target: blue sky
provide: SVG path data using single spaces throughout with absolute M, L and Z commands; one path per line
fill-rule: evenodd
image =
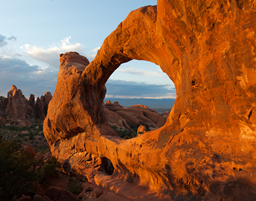
M 23 91 L 23 93 L 27 98 L 31 93 L 37 96 L 41 96 L 47 91 L 54 93 L 59 67 L 59 54 L 71 51 L 76 51 L 85 56 L 92 61 L 104 40 L 132 10 L 148 5 L 156 5 L 157 0 L 131 0 L 127 1 L 113 0 L 108 1 L 102 0 L 76 0 L 72 1 L 68 0 L 10 0 L 1 2 L 0 23 L 0 95 L 5 96 L 13 84 Z M 106 84 L 107 90 L 107 97 L 128 98 L 175 98 L 175 89 L 173 84 L 166 74 L 162 72 L 159 66 L 149 62 L 133 61 L 123 64 L 114 72 Z

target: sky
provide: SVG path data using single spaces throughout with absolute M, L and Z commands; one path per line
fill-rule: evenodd
M 1 4 L 0 23 L 0 96 L 6 96 L 12 85 L 16 85 L 18 89 L 22 90 L 23 94 L 27 97 L 31 94 L 39 97 L 49 90 L 53 95 L 56 85 L 59 67 L 59 54 L 71 51 L 75 51 L 92 61 L 97 53 L 105 38 L 125 19 L 129 12 L 143 6 L 150 5 L 156 5 L 157 0 L 131 0 L 127 1 L 113 0 L 108 1 L 104 0 L 32 0 L 0 0 Z M 106 97 L 113 98 L 175 98 L 176 94 L 174 85 L 165 73 L 163 73 L 159 66 L 150 62 L 133 60 L 120 66 L 111 76 L 106 84 L 107 90 Z

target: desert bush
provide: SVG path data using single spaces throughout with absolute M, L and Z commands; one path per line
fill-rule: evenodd
M 16 126 L 12 124 L 12 125 L 7 126 L 5 125 L 0 125 L 0 128 L 7 130 L 15 131 L 19 131 L 30 130 L 30 128 L 25 126 L 26 127 L 20 127 L 16 125 Z
M 39 130 L 38 128 L 39 131 L 43 131 L 43 125 L 41 123 L 39 126 Z
M 0 196 L 0 200 L 4 200 L 9 201 L 15 195 L 21 195 L 28 192 L 34 193 L 35 189 L 35 183 L 47 183 L 48 179 L 59 174 L 55 167 L 60 167 L 60 165 L 57 161 L 57 159 L 53 157 L 45 163 L 44 163 L 42 159 L 37 160 L 31 157 L 31 155 L 23 149 L 22 145 L 15 140 L 7 140 L 0 136 Z
M 37 180 L 36 175 L 30 168 L 33 162 L 29 153 L 25 152 L 23 148 L 17 141 L 13 140 L 6 140 L 0 135 L 0 164 L 1 162 L 0 171 L 0 200 L 9 200 L 14 196 L 12 195 L 22 194 L 28 191 L 33 191 L 34 186 L 33 183 Z
M 119 129 L 115 126 L 111 126 L 118 134 L 121 138 L 123 138 L 128 139 L 133 138 L 137 136 L 137 128 L 139 127 L 135 127 L 131 130 L 125 129 Z
M 44 164 L 38 169 L 36 170 L 38 181 L 39 183 L 43 184 L 47 183 L 50 178 L 53 177 L 57 177 L 58 175 L 58 170 L 55 168 L 60 167 L 60 164 L 55 157 L 51 157 L 51 159 Z M 43 163 L 43 161 L 41 160 L 38 162 Z
M 68 186 L 66 190 L 70 192 L 75 195 L 77 195 L 81 192 L 83 188 L 80 181 L 79 180 L 70 178 L 69 181 Z
M 29 140 L 34 140 L 35 138 L 34 133 L 33 132 L 29 132 Z

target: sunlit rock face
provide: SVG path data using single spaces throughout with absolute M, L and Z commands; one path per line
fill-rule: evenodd
M 155 111 L 143 105 L 134 105 L 130 107 L 126 108 L 124 108 L 116 101 L 115 100 L 113 104 L 109 101 L 107 101 L 102 105 L 109 124 L 111 127 L 115 127 L 118 129 L 131 129 L 131 126 L 134 127 L 141 125 L 141 124 L 146 126 L 149 128 L 149 127 L 158 128 L 164 125 L 167 119 L 164 114 L 159 114 Z
M 157 6 L 147 6 L 131 12 L 127 17 L 105 40 L 95 58 L 90 64 L 85 58 L 75 53 L 67 53 L 61 56 L 61 63 L 57 86 L 44 123 L 44 132 L 53 153 L 60 161 L 68 160 L 73 171 L 86 175 L 98 184 L 133 199 L 140 197 L 142 201 L 151 192 L 158 192 L 160 197 L 176 196 L 180 199 L 211 200 L 256 200 L 256 162 L 255 140 L 256 118 L 256 64 L 255 51 L 256 14 L 254 1 L 240 0 L 211 0 L 205 1 L 175 0 L 158 0 Z M 108 125 L 101 105 L 105 92 L 105 83 L 113 72 L 123 63 L 133 59 L 144 60 L 158 64 L 174 83 L 177 91 L 177 98 L 165 125 L 157 130 L 146 133 L 136 138 L 125 140 L 120 139 Z M 107 159 L 111 161 L 114 169 L 112 176 L 106 176 L 100 173 L 96 169 L 104 171 L 101 164 Z M 132 185 L 137 185 L 148 188 L 147 193 L 139 194 L 139 188 L 129 194 L 122 186 L 132 189 Z M 93 155 L 93 160 L 83 160 L 89 154 Z

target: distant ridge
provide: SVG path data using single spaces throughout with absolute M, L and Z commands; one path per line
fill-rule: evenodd
M 137 99 L 139 98 L 131 99 L 113 98 L 106 98 L 105 97 L 104 102 L 109 100 L 113 103 L 114 101 L 118 101 L 120 105 L 121 105 L 124 107 L 129 107 L 133 105 L 140 104 L 144 105 L 150 108 L 155 110 L 159 113 L 162 113 L 166 111 L 170 111 L 173 105 L 174 105 L 175 99 L 142 99 L 144 98 Z

